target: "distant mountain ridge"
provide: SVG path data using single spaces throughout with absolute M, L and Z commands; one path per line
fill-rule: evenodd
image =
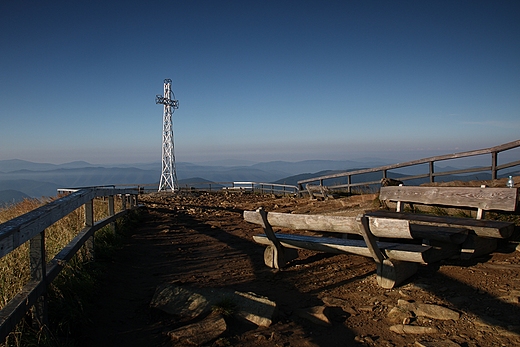
M 21 170 L 40 171 L 47 171 L 62 168 L 68 169 L 89 167 L 94 165 L 87 162 L 81 161 L 76 161 L 68 163 L 61 164 L 41 163 L 37 163 L 23 160 L 15 159 L 9 160 L 0 160 L 0 171 L 5 173 L 17 171 Z
M 58 184 L 50 182 L 40 181 L 36 180 L 24 179 L 4 180 L 0 179 L 0 191 L 15 190 L 24 194 L 30 197 L 39 198 L 46 196 L 52 196 L 56 195 L 57 189 L 60 188 Z
M 148 163 L 113 165 L 97 165 L 80 161 L 61 164 L 35 163 L 28 161 L 14 159 L 12 160 L 0 160 L 0 190 L 16 190 L 32 197 L 52 196 L 56 194 L 56 188 L 72 188 L 105 185 L 132 184 L 158 184 L 161 173 L 161 162 Z M 232 161 L 212 162 L 216 165 L 204 165 L 182 162 L 176 163 L 177 176 L 181 185 L 185 182 L 192 185 L 199 179 L 201 183 L 214 182 L 252 181 L 261 182 L 274 182 L 295 174 L 317 172 L 329 169 L 347 170 L 361 164 L 354 161 L 309 160 L 297 162 L 290 162 L 278 161 L 232 166 L 227 164 L 240 163 L 251 163 L 243 161 Z
M 62 164 L 34 163 L 16 159 L 14 160 L 0 160 L 0 191 L 14 190 L 31 197 L 40 198 L 44 196 L 55 196 L 58 188 L 75 188 L 106 185 L 134 185 L 153 184 L 158 185 L 161 173 L 161 163 L 149 163 L 114 165 L 101 166 L 79 161 Z M 199 183 L 205 185 L 211 182 L 213 186 L 218 187 L 219 183 L 241 181 L 250 181 L 268 183 L 282 183 L 294 185 L 300 180 L 336 173 L 392 164 L 376 158 L 360 162 L 355 161 L 311 160 L 295 162 L 275 161 L 236 166 L 214 165 L 202 165 L 184 162 L 177 163 L 177 176 L 181 187 L 188 186 L 196 187 Z M 380 172 L 353 176 L 352 183 L 364 181 L 378 181 L 381 176 Z M 417 166 L 406 170 L 407 174 L 427 173 L 427 168 Z M 490 175 L 483 173 L 467 175 L 473 179 L 489 179 Z M 325 184 L 346 184 L 346 178 L 337 178 Z M 394 178 L 402 177 L 401 170 L 389 173 L 389 177 Z M 442 180 L 462 179 L 458 176 L 443 176 Z M 456 169 L 452 167 L 438 167 L 437 172 Z M 418 181 L 407 181 L 407 184 L 419 184 L 424 182 Z
M 30 197 L 22 192 L 15 190 L 10 189 L 8 190 L 0 190 L 0 207 L 19 202 L 25 199 Z

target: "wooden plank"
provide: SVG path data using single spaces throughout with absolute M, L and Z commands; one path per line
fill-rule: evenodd
M 59 199 L 53 201 L 30 212 L 6 222 L 0 225 L 0 258 L 1 258 L 68 214 L 94 198 L 112 194 L 129 193 L 137 193 L 136 189 L 94 188 L 90 188 L 77 191 Z
M 261 218 L 261 222 L 262 228 L 263 228 L 266 235 L 272 243 L 276 249 L 281 250 L 279 251 L 283 250 L 281 245 L 274 234 L 274 232 L 270 224 L 267 220 L 267 213 L 261 208 L 257 210 L 257 212 Z
M 409 220 L 388 218 L 368 217 L 369 221 L 370 230 L 375 236 L 380 237 L 390 238 L 413 239 L 410 228 L 410 224 Z
M 461 246 L 462 245 L 449 242 L 443 242 L 435 240 L 424 240 L 423 245 L 428 245 L 435 249 L 435 256 L 439 257 L 435 261 L 432 257 L 430 262 L 440 261 L 440 260 L 452 258 L 456 258 L 460 256 Z
M 380 189 L 380 200 L 397 201 L 435 205 L 478 208 L 485 210 L 515 211 L 518 199 L 517 194 L 517 189 L 505 188 L 456 187 L 428 187 L 406 186 L 387 186 Z
M 261 218 L 261 224 L 263 228 L 266 235 L 271 242 L 271 246 L 266 249 L 264 253 L 264 260 L 267 266 L 272 268 L 279 269 L 285 267 L 288 261 L 293 260 L 297 255 L 294 254 L 294 252 L 287 252 L 291 259 L 286 259 L 285 250 L 278 240 L 274 233 L 270 224 L 267 219 L 267 212 L 262 208 L 260 208 L 256 211 Z
M 94 197 L 95 192 L 91 189 L 76 192 L 52 202 L 0 225 L 0 257 L 2 257 L 30 239 L 69 213 L 75 210 Z
M 378 218 L 374 217 L 369 219 L 370 230 L 373 235 L 377 237 L 409 239 L 433 239 L 441 241 L 450 241 L 459 244 L 463 242 L 467 234 L 467 229 L 458 227 L 439 227 L 435 228 L 426 226 L 415 225 L 411 225 L 408 220 L 392 218 Z M 289 228 L 296 230 L 308 230 L 356 234 L 362 235 L 359 230 L 359 217 L 349 217 L 335 216 L 292 214 L 269 212 L 267 217 L 269 222 L 272 226 Z M 249 222 L 262 225 L 261 216 L 255 211 L 244 211 L 244 219 Z
M 31 280 L 38 281 L 45 281 L 46 271 L 46 262 L 45 239 L 45 230 L 44 230 L 29 241 L 29 252 L 31 276 Z M 32 311 L 33 325 L 35 327 L 43 326 L 48 324 L 47 295 L 40 296 L 34 306 Z
M 497 247 L 497 240 L 495 239 L 483 238 L 476 235 L 470 234 L 467 239 L 461 246 L 461 251 L 460 255 L 461 259 L 466 260 L 488 254 L 494 251 Z
M 14 330 L 17 324 L 23 319 L 30 308 L 36 303 L 38 299 L 46 290 L 47 283 L 35 280 L 31 280 L 23 287 L 21 291 L 0 310 L 0 343 L 3 343 L 10 332 Z
M 369 226 L 369 221 L 367 217 L 364 216 L 360 217 L 360 222 L 359 229 L 368 248 L 372 256 L 377 264 L 382 264 L 386 257 L 377 246 L 376 238 L 372 233 Z
M 418 267 L 417 263 L 406 262 L 393 260 L 393 261 L 385 259 L 383 263 L 377 265 L 377 283 L 383 288 L 387 289 L 391 289 L 398 285 L 416 273 Z
M 357 240 L 323 237 L 306 236 L 277 233 L 277 238 L 284 247 L 301 249 L 305 249 L 329 253 L 349 253 L 364 256 L 373 257 L 364 240 Z M 385 256 L 390 259 L 414 262 L 419 263 L 426 263 L 439 260 L 436 250 L 430 246 L 411 244 L 406 244 L 387 242 L 377 242 L 377 247 L 384 252 Z M 271 244 L 266 235 L 253 235 L 254 241 L 260 244 L 269 245 Z
M 425 225 L 410 224 L 410 230 L 411 234 L 414 239 L 431 240 L 435 240 L 444 242 L 448 242 L 456 244 L 460 244 L 464 242 L 469 234 L 469 228 L 435 226 Z
M 452 227 L 456 228 L 460 227 L 472 230 L 478 235 L 483 237 L 500 238 L 507 238 L 511 236 L 514 230 L 514 223 L 488 220 L 478 220 L 470 218 L 446 216 L 439 216 L 422 214 L 404 213 L 382 210 L 366 213 L 366 216 L 371 217 L 378 217 L 400 219 L 409 220 L 411 224 L 441 227 Z
M 328 232 L 359 234 L 357 217 L 332 216 L 320 215 L 298 214 L 279 213 L 275 212 L 269 212 L 267 217 L 268 221 L 271 226 L 288 228 L 298 230 L 312 230 Z M 262 225 L 262 221 L 261 217 L 257 211 L 244 211 L 244 220 L 255 224 Z
M 423 225 L 412 224 L 409 220 L 404 219 L 386 218 L 370 216 L 369 219 L 370 230 L 375 236 L 385 238 L 393 238 L 414 239 L 423 240 L 421 239 L 436 240 L 446 242 L 451 242 L 457 244 L 461 244 L 466 238 L 468 234 L 468 228 L 452 227 L 447 227 Z

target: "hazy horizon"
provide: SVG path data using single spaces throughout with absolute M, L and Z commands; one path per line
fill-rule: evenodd
M 464 150 L 460 150 L 453 152 L 443 152 L 439 149 L 435 150 L 410 150 L 407 154 L 396 157 L 385 156 L 383 152 L 372 152 L 365 156 L 361 156 L 348 158 L 317 158 L 303 159 L 291 158 L 294 160 L 275 159 L 257 160 L 237 158 L 226 158 L 222 159 L 210 158 L 207 160 L 182 160 L 176 159 L 176 163 L 182 163 L 211 166 L 251 166 L 256 164 L 274 162 L 285 162 L 294 163 L 308 161 L 333 161 L 340 162 L 347 161 L 363 163 L 368 162 L 382 162 L 386 164 L 393 164 L 428 158 L 440 155 L 446 155 L 459 153 L 467 151 L 486 149 L 484 148 L 469 148 Z M 0 159 L 0 160 L 20 160 L 40 164 L 63 165 L 78 162 L 85 162 L 90 165 L 99 166 L 125 166 L 138 164 L 139 165 L 152 165 L 157 164 L 159 168 L 161 164 L 161 158 L 159 157 L 154 160 L 145 161 L 125 162 L 93 162 L 86 160 L 56 161 L 46 161 L 30 160 L 18 158 Z M 453 163 L 459 167 L 468 167 L 480 165 L 490 165 L 491 161 L 491 154 L 486 154 L 472 157 L 444 160 L 437 162 L 437 165 L 445 166 L 449 166 Z M 520 157 L 520 147 L 503 152 L 498 155 L 498 164 L 515 161 Z M 501 145 L 504 143 L 500 143 L 490 147 Z

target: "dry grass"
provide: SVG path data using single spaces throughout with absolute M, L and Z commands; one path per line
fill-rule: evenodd
M 27 243 L 0 259 L 0 308 L 4 307 L 7 303 L 16 293 L 20 291 L 24 284 L 28 281 L 30 276 L 29 269 L 29 256 L 28 245 Z M 26 213 L 42 205 L 41 201 L 34 199 L 27 199 L 12 206 L 0 209 L 0 222 L 3 223 Z

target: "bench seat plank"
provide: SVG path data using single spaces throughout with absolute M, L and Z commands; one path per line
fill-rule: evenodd
M 349 253 L 363 256 L 372 257 L 370 251 L 363 240 L 357 240 L 327 237 L 306 236 L 289 234 L 275 233 L 276 237 L 284 247 L 312 250 L 320 252 L 335 253 Z M 438 261 L 451 255 L 433 247 L 424 245 L 395 243 L 391 242 L 376 242 L 379 249 L 384 252 L 388 259 L 405 261 L 425 264 Z M 265 234 L 253 236 L 254 241 L 260 244 L 269 245 L 271 244 L 269 240 Z
M 370 218 L 370 230 L 373 235 L 377 237 L 409 239 L 432 239 L 447 242 L 453 242 L 460 245 L 466 238 L 468 230 L 460 227 L 456 228 L 450 227 L 437 227 L 414 225 L 408 221 L 403 219 L 389 218 L 375 218 Z M 350 234 L 357 234 L 362 236 L 359 230 L 359 217 L 329 216 L 323 215 L 290 214 L 284 213 L 270 212 L 266 215 L 270 226 L 286 228 L 297 230 L 309 230 L 327 232 L 334 232 Z M 249 222 L 262 225 L 262 218 L 258 211 L 244 211 L 244 219 Z
M 312 230 L 328 232 L 333 232 L 359 234 L 359 222 L 357 221 L 357 217 L 352 217 L 302 214 L 293 214 L 273 212 L 269 212 L 267 215 L 267 220 L 271 226 L 288 228 L 298 230 Z M 252 223 L 261 225 L 262 220 L 260 214 L 256 211 L 244 211 L 244 220 Z
M 468 228 L 457 227 L 421 225 L 413 224 L 409 220 L 403 219 L 389 218 L 370 216 L 366 215 L 369 219 L 370 229 L 373 235 L 382 238 L 414 239 L 421 240 L 425 239 L 446 242 L 451 242 L 457 244 L 461 244 L 466 240 L 468 233 Z
M 368 212 L 365 216 L 372 217 L 389 218 L 405 220 L 409 220 L 411 224 L 420 225 L 440 227 L 462 227 L 474 231 L 476 235 L 483 237 L 498 238 L 507 238 L 511 236 L 514 230 L 514 223 L 508 222 L 467 218 L 463 217 L 441 216 L 413 213 L 397 212 L 382 210 Z

